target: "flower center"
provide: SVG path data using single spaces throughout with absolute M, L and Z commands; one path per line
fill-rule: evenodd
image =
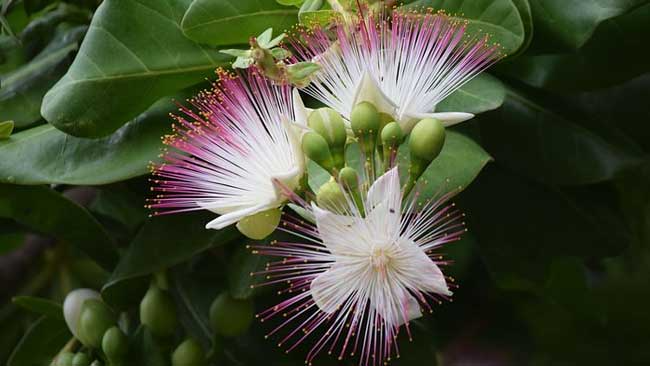
M 374 248 L 371 253 L 369 259 L 372 266 L 378 271 L 382 272 L 389 266 L 391 259 L 386 249 L 382 248 Z

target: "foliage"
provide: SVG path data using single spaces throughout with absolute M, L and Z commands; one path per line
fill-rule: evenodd
M 432 7 L 466 20 L 469 32 L 487 31 L 508 57 L 440 103 L 437 111 L 462 111 L 478 114 L 474 120 L 450 129 L 441 156 L 430 165 L 418 183 L 426 197 L 462 187 L 456 203 L 466 212 L 469 236 L 448 247 L 449 256 L 456 262 L 450 269 L 460 284 L 452 303 L 443 303 L 431 315 L 415 322 L 415 342 L 401 345 L 402 357 L 395 365 L 439 364 L 560 365 L 649 364 L 650 248 L 650 137 L 648 92 L 650 88 L 650 5 L 648 0 L 420 0 L 400 2 L 409 9 Z M 189 336 L 199 341 L 213 365 L 302 364 L 301 352 L 286 354 L 265 339 L 257 324 L 236 338 L 215 339 L 208 317 L 209 306 L 218 294 L 228 290 L 237 300 L 253 300 L 258 311 L 273 301 L 274 291 L 250 288 L 256 281 L 248 275 L 264 267 L 265 261 L 243 249 L 248 242 L 234 228 L 212 231 L 204 230 L 205 212 L 151 218 L 143 207 L 149 194 L 148 163 L 158 159 L 162 136 L 171 131 L 169 114 L 195 90 L 207 87 L 217 67 L 227 67 L 232 60 L 219 49 L 246 49 L 250 37 L 272 27 L 277 35 L 303 19 L 333 12 L 328 2 L 283 0 L 2 0 L 0 9 L 0 267 L 13 252 L 27 258 L 22 278 L 0 278 L 0 364 L 25 366 L 49 364 L 61 350 L 77 348 L 59 312 L 63 296 L 77 286 L 95 287 L 112 308 L 133 313 L 152 279 L 172 295 L 181 325 L 170 339 L 158 339 L 136 321 L 125 324 L 132 345 L 128 357 L 139 365 L 170 366 L 172 350 Z M 316 188 L 328 180 L 328 173 L 311 163 L 309 185 Z M 400 161 L 408 161 L 407 146 L 400 147 Z M 335 364 L 335 359 L 324 357 L 322 364 Z

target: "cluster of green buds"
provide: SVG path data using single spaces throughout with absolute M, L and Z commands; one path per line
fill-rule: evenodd
M 349 124 L 336 112 L 329 108 L 315 109 L 308 117 L 308 126 L 310 130 L 302 136 L 302 150 L 308 158 L 330 173 L 332 179 L 321 186 L 317 195 L 317 203 L 321 206 L 337 211 L 344 206 L 346 198 L 340 186 L 344 186 L 361 211 L 359 189 L 359 174 L 353 167 L 347 166 L 345 157 L 349 144 L 354 141 L 358 143 L 363 163 L 363 169 L 366 176 L 374 177 L 396 165 L 399 149 L 406 137 L 399 123 L 390 116 L 379 112 L 372 103 L 363 101 L 352 108 Z M 408 194 L 427 167 L 441 152 L 445 139 L 445 130 L 443 125 L 438 119 L 426 118 L 417 122 L 408 139 L 408 148 L 410 152 L 410 164 L 408 168 L 408 178 L 403 193 Z
M 262 74 L 271 80 L 278 82 L 287 82 L 300 87 L 304 87 L 309 83 L 311 75 L 321 68 L 318 64 L 311 62 L 302 62 L 287 64 L 283 61 L 292 55 L 290 51 L 280 46 L 282 41 L 286 35 L 283 33 L 273 39 L 272 34 L 272 28 L 269 28 L 257 37 L 251 37 L 249 41 L 250 49 L 229 49 L 221 50 L 220 52 L 236 57 L 236 61 L 232 64 L 233 68 L 238 68 L 245 69 L 255 65 Z

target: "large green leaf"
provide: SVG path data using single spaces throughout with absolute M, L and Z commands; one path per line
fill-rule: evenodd
M 583 46 L 602 22 L 625 13 L 648 2 L 648 0 L 530 0 L 537 32 L 535 42 L 536 48 L 549 50 L 561 48 L 568 49 L 577 49 Z
M 24 127 L 41 119 L 40 111 L 42 98 L 45 94 L 65 72 L 72 59 L 68 56 L 77 50 L 79 42 L 85 33 L 86 27 L 81 26 L 59 32 L 46 48 L 30 62 L 2 77 L 2 88 L 0 92 L 0 109 L 3 119 L 10 119 L 14 121 L 17 127 Z
M 206 229 L 205 225 L 216 216 L 206 211 L 188 213 L 171 215 L 154 216 L 146 222 L 133 240 L 128 249 L 124 254 L 112 275 L 102 290 L 105 300 L 111 303 L 120 305 L 132 300 L 127 298 L 130 291 L 129 281 L 166 269 L 191 258 L 195 255 L 212 247 L 222 245 L 241 236 L 233 226 L 219 231 Z M 136 280 L 136 291 L 139 284 Z
M 247 43 L 249 38 L 259 34 L 270 26 L 277 33 L 287 30 L 298 21 L 298 8 L 283 6 L 272 0 L 224 0 L 220 1 L 208 0 L 193 0 L 182 20 L 182 29 L 186 36 L 195 41 L 213 45 L 222 45 L 242 43 Z
M 459 17 L 468 20 L 468 32 L 473 33 L 477 32 L 491 35 L 491 41 L 501 44 L 504 54 L 512 54 L 518 50 L 524 43 L 526 36 L 523 22 L 517 6 L 510 0 L 417 0 L 407 5 L 408 8 L 424 8 L 442 9 L 451 15 Z
M 37 297 L 29 296 L 18 296 L 11 299 L 14 304 L 32 312 L 46 316 L 50 318 L 57 319 L 63 319 L 63 310 L 61 304 L 55 302 L 51 300 Z
M 91 140 L 67 135 L 49 124 L 29 129 L 12 135 L 9 139 L 0 141 L 0 155 L 4 156 L 0 161 L 0 182 L 20 184 L 54 184 L 96 185 L 110 183 L 127 179 L 148 173 L 148 162 L 156 160 L 162 146 L 160 138 L 171 130 L 171 124 L 168 114 L 175 106 L 167 97 L 156 104 L 149 110 L 128 123 L 111 135 L 104 138 Z
M 479 145 L 467 136 L 452 130 L 447 130 L 445 144 L 440 154 L 427 168 L 418 180 L 416 187 L 419 194 L 419 199 L 424 200 L 438 197 L 443 194 L 455 190 L 464 190 L 475 179 L 491 158 Z M 400 162 L 401 172 L 404 177 L 409 164 L 408 144 L 404 143 L 400 148 Z
M 7 362 L 7 366 L 30 366 L 49 365 L 60 350 L 72 337 L 63 319 L 59 319 L 42 317 L 32 325 L 16 347 Z
M 180 30 L 180 22 L 190 0 L 108 0 L 103 2 L 97 10 L 77 56 L 66 75 L 46 94 L 41 111 L 44 118 L 61 130 L 77 136 L 94 137 L 107 135 L 138 115 L 158 99 L 201 81 L 227 60 L 226 55 L 219 55 L 217 50 L 202 47 L 187 39 Z
M 532 55 L 524 56 L 511 63 L 504 64 L 501 70 L 535 87 L 542 87 L 563 92 L 578 90 L 587 90 L 609 86 L 629 79 L 650 71 L 650 52 L 647 47 L 647 40 L 650 35 L 650 5 L 646 5 L 628 14 L 606 21 L 598 27 L 592 38 L 581 48 L 573 53 Z
M 476 77 L 445 99 L 436 107 L 436 111 L 440 112 L 447 111 L 460 111 L 470 113 L 480 113 L 498 108 L 503 103 L 505 96 L 505 89 L 500 81 L 487 73 L 483 73 Z
M 101 225 L 82 207 L 74 203 L 53 190 L 40 186 L 23 186 L 0 184 L 0 216 L 10 218 L 34 230 L 51 236 L 74 245 L 107 270 L 111 271 L 117 260 L 117 254 L 112 241 Z
M 595 132 L 595 122 L 588 128 L 574 121 L 574 116 L 555 110 L 558 106 L 540 99 L 534 100 L 533 96 L 511 89 L 503 106 L 498 110 L 481 116 L 481 134 L 483 146 L 500 162 L 539 181 L 550 184 L 576 185 L 600 182 L 612 179 L 620 172 L 641 162 L 641 156 L 630 146 L 621 147 L 612 132 L 608 130 L 600 134 Z

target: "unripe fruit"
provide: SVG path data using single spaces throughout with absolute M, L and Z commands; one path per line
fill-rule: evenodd
M 72 362 L 75 355 L 73 353 L 69 352 L 61 352 L 57 357 L 56 362 L 56 366 L 72 366 Z
M 392 147 L 399 146 L 403 140 L 404 136 L 402 129 L 397 122 L 390 122 L 382 129 L 381 136 L 382 143 L 386 146 L 390 146 Z
M 338 112 L 330 108 L 321 108 L 313 111 L 308 118 L 308 126 L 323 137 L 324 137 L 330 147 L 344 147 L 347 137 L 344 121 Z
M 102 339 L 102 349 L 110 363 L 115 364 L 119 364 L 123 360 L 126 355 L 128 351 L 128 340 L 126 336 L 119 328 L 115 326 L 107 330 L 104 335 Z
M 306 132 L 302 139 L 302 149 L 306 156 L 328 171 L 333 172 L 334 164 L 328 144 L 324 137 L 314 132 Z
M 254 312 L 252 300 L 240 300 L 232 298 L 227 292 L 223 292 L 214 300 L 210 308 L 209 313 L 210 323 L 214 331 L 218 334 L 229 337 L 237 336 L 245 332 L 250 325 L 254 317 Z
M 117 320 L 115 315 L 109 307 L 100 300 L 94 299 L 88 299 L 82 304 L 81 313 L 78 324 L 78 333 L 79 339 L 85 346 L 93 348 L 100 348 L 104 333 L 110 328 L 115 325 Z
M 427 162 L 430 162 L 438 156 L 443 147 L 445 139 L 445 129 L 441 121 L 429 117 L 418 122 L 413 129 L 410 135 L 409 145 L 411 156 Z
M 341 183 L 345 187 L 349 189 L 353 190 L 357 188 L 359 184 L 359 179 L 358 174 L 356 170 L 350 167 L 345 167 L 340 171 L 339 175 L 339 179 Z
M 100 294 L 96 291 L 89 289 L 77 289 L 70 292 L 66 297 L 63 304 L 63 308 L 64 318 L 69 329 L 75 338 L 79 338 L 77 330 L 79 318 L 81 313 L 81 308 L 84 302 L 89 299 L 100 299 Z
M 249 238 L 256 240 L 260 240 L 263 239 L 272 233 L 278 227 L 281 217 L 283 211 L 279 208 L 273 208 L 275 209 L 266 210 L 244 218 L 237 223 L 236 226 L 240 232 Z
M 91 361 L 90 357 L 86 354 L 85 353 L 79 352 L 74 357 L 72 361 L 72 366 L 89 366 L 91 362 Z
M 330 180 L 324 184 L 320 187 L 316 197 L 316 200 L 319 207 L 335 212 L 341 213 L 345 212 L 346 205 L 346 199 L 341 189 L 339 184 L 334 180 Z
M 356 105 L 352 110 L 350 118 L 351 126 L 354 134 L 358 137 L 377 135 L 381 126 L 381 122 L 379 113 L 374 105 L 368 102 L 363 102 Z
M 169 293 L 152 284 L 140 304 L 140 322 L 144 325 L 156 336 L 161 337 L 168 337 L 174 334 L 177 324 L 176 307 Z
M 207 364 L 206 358 L 206 354 L 201 346 L 196 340 L 192 339 L 187 339 L 176 348 L 172 355 L 172 366 L 203 366 Z

